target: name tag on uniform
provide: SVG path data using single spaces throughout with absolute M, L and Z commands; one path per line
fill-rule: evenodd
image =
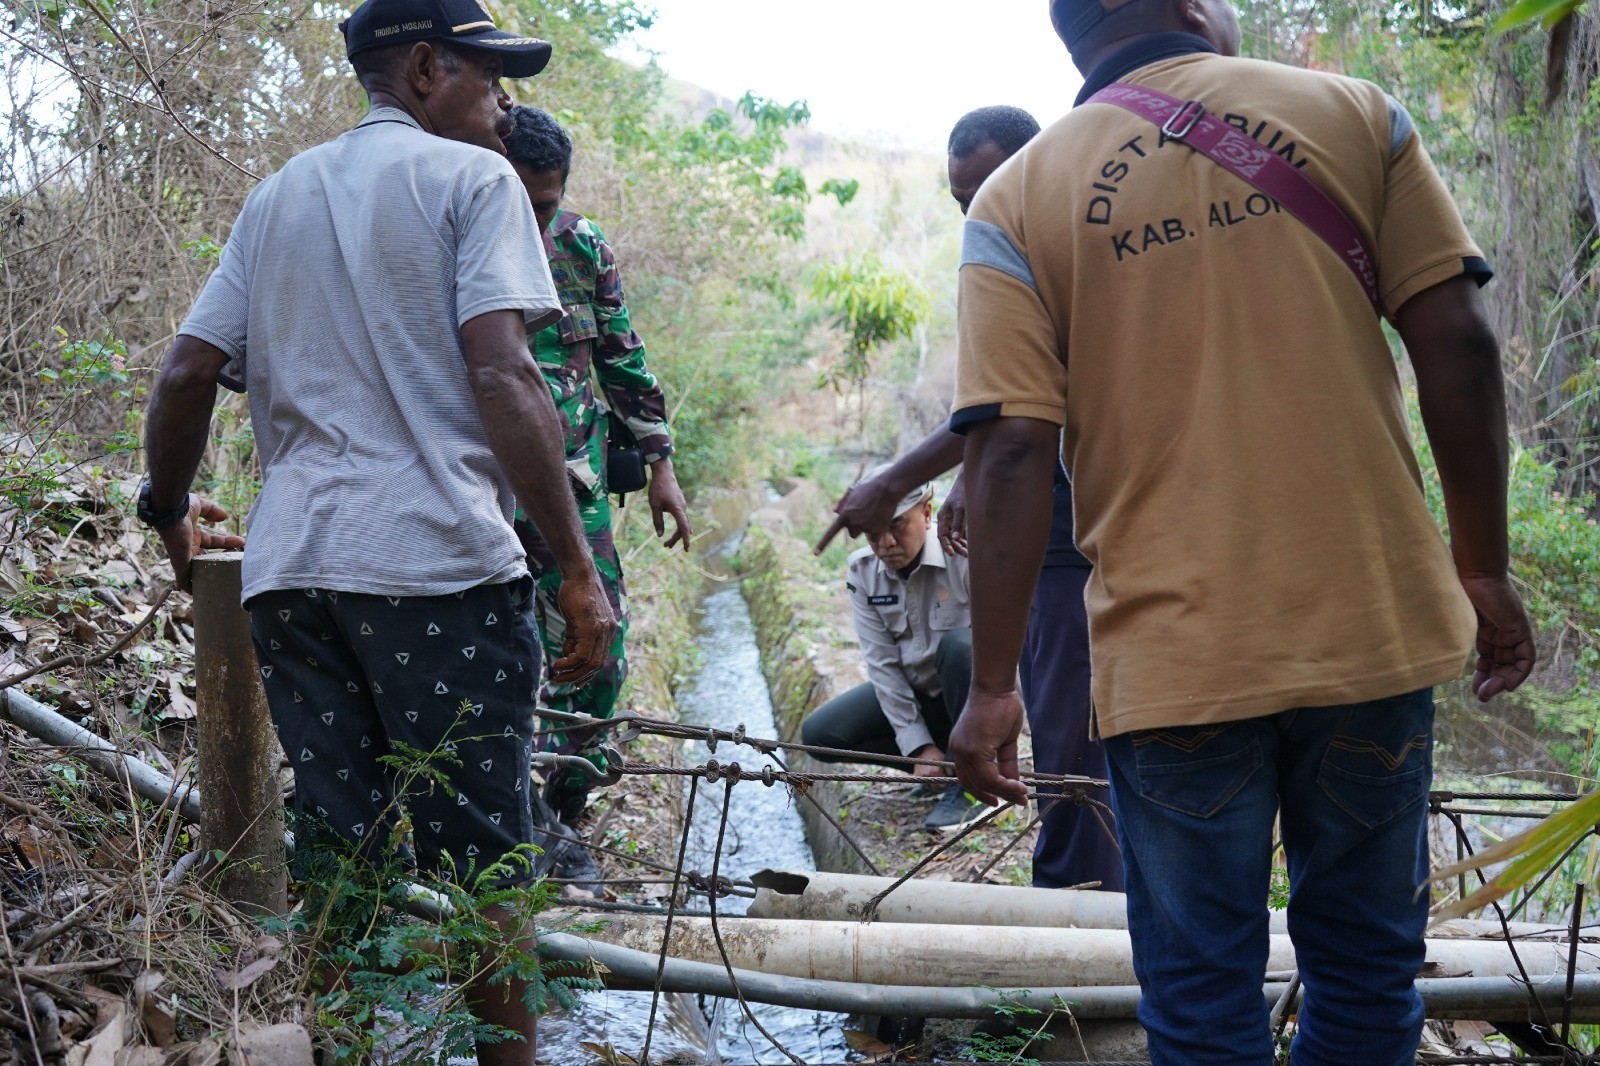
M 868 597 L 869 604 L 875 606 L 885 606 L 895 604 L 899 602 L 899 594 L 883 594 L 881 595 L 873 595 Z

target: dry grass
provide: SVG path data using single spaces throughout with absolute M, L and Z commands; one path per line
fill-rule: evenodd
M 0 766 L 0 801 L 16 813 L 0 839 L 5 906 L 0 986 L 14 1051 L 40 1059 L 71 1052 L 74 1045 L 100 1032 L 113 1044 L 145 1044 L 179 1054 L 206 1040 L 225 1040 L 243 1027 L 302 1018 L 306 1008 L 305 974 L 283 950 L 282 944 L 208 893 L 196 877 L 204 868 L 196 831 L 168 804 L 156 804 L 125 794 L 113 783 L 90 777 L 59 752 L 28 742 L 9 726 Z M 132 1032 L 122 1032 L 119 1014 L 138 1020 Z M 138 749 L 132 738 L 123 738 L 124 747 Z

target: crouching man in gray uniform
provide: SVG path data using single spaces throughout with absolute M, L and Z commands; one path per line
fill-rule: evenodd
M 869 680 L 823 705 L 802 723 L 805 744 L 848 750 L 855 756 L 818 755 L 824 761 L 855 761 L 900 767 L 894 756 L 924 760 L 911 771 L 918 777 L 949 776 L 949 768 L 933 764 L 944 761 L 946 742 L 967 697 L 971 676 L 970 596 L 967 558 L 945 553 L 936 537 L 930 535 L 933 518 L 933 492 L 930 484 L 914 487 L 898 504 L 896 516 L 884 533 L 868 536 L 869 546 L 850 555 L 847 582 L 854 624 Z M 924 826 L 942 831 L 968 824 L 990 810 L 955 784 L 944 790 Z M 913 795 L 932 795 L 920 785 Z

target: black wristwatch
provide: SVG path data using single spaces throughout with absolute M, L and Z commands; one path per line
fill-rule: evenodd
M 177 507 L 165 512 L 157 512 L 152 509 L 151 500 L 151 483 L 148 476 L 141 485 L 137 499 L 137 516 L 143 524 L 157 531 L 161 531 L 177 524 L 187 517 L 190 503 L 189 494 L 185 494 L 182 501 Z

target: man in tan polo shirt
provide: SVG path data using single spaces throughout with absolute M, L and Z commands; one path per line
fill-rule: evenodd
M 1274 822 L 1280 823 L 1291 885 L 1289 924 L 1306 993 L 1292 1054 L 1297 1066 L 1395 1066 L 1413 1061 L 1423 1016 L 1412 982 L 1423 961 L 1426 796 L 1431 776 L 1432 686 L 1458 676 L 1476 640 L 1475 693 L 1485 700 L 1524 681 L 1535 658 L 1528 619 L 1506 575 L 1504 379 L 1477 288 L 1491 276 L 1401 105 L 1367 82 L 1238 58 L 1239 25 L 1227 0 L 1053 0 L 1051 18 L 1087 80 L 1079 104 L 1113 82 L 1135 83 L 1192 102 L 1301 170 L 1347 214 L 1374 253 L 1380 310 L 1405 342 L 1443 486 L 1452 539 L 1447 546 L 1426 509 L 1394 359 L 1362 283 L 1325 239 L 1270 197 L 1138 114 L 1101 102 L 1078 107 L 1007 162 L 980 190 L 966 221 L 959 305 L 960 361 L 953 428 L 966 429 L 975 663 L 972 695 L 950 745 L 964 784 L 981 798 L 1026 799 L 1017 774 L 1015 667 L 1050 516 L 1043 502 L 1059 438 L 1074 485 L 1078 544 L 1095 568 L 1087 591 L 1098 729 L 1105 739 L 1123 853 L 1143 1020 L 1156 1064 L 1269 1064 L 1274 1053 L 1262 994 Z

